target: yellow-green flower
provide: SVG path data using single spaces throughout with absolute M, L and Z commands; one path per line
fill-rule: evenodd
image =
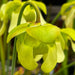
M 75 22 L 75 8 L 74 4 L 75 6 L 75 1 L 71 1 L 73 2 L 64 3 L 61 8 L 61 13 L 63 21 L 64 20 L 66 27 L 67 28 L 69 28 L 67 29 L 66 33 L 68 31 L 70 34 L 70 31 L 68 29 L 70 28 L 71 28 L 75 29 L 75 25 L 73 24 L 75 24 L 74 20 Z M 70 37 L 69 39 L 69 37 L 67 38 L 66 39 L 68 43 L 68 39 L 71 41 L 72 48 L 75 53 L 75 44 L 72 40 Z M 71 31 L 72 31 L 72 30 L 71 29 Z M 71 34 L 72 34 L 73 33 L 71 33 Z
M 37 26 L 37 24 L 28 23 L 24 23 L 26 24 L 22 24 L 18 26 L 11 31 L 8 36 L 7 41 L 8 43 L 13 37 L 17 36 L 16 47 L 18 54 L 18 59 L 22 66 L 29 70 L 33 70 L 38 66 L 37 61 L 39 61 L 42 57 L 44 61 L 41 66 L 42 71 L 43 71 L 47 73 L 53 70 L 57 63 L 60 63 L 64 61 L 65 56 L 63 52 L 63 51 L 65 47 L 65 41 L 63 36 L 61 35 L 63 34 L 70 36 L 70 39 L 71 37 L 74 41 L 75 39 L 75 34 L 74 36 L 75 31 L 72 29 L 61 29 L 56 26 L 52 25 L 47 23 L 48 24 L 41 25 L 39 22 Z
M 75 1 L 71 1 L 73 2 L 70 2 L 63 4 L 61 8 L 61 12 L 62 18 L 65 22 L 66 27 L 68 27 L 73 28 L 74 20 L 75 16 L 74 18 L 75 14 L 75 8 L 74 4 L 75 6 Z

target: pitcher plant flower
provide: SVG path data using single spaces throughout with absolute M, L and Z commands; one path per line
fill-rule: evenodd
M 42 2 L 32 1 L 26 1 L 22 2 L 19 0 L 13 0 L 15 1 L 11 1 L 3 5 L 0 10 L 0 17 L 2 22 L 3 20 L 3 24 L 0 30 L 0 36 L 2 36 L 3 35 L 5 31 L 6 25 L 8 25 L 8 21 L 10 21 L 10 24 L 8 32 L 9 32 L 7 39 L 7 43 L 9 43 L 9 42 L 12 38 L 16 37 L 16 48 L 18 55 L 18 59 L 22 66 L 27 69 L 29 70 L 33 70 L 37 68 L 38 64 L 37 62 L 42 58 L 43 58 L 43 62 L 41 66 L 42 71 L 45 71 L 43 72 L 48 73 L 54 69 L 57 63 L 60 63 L 64 61 L 65 57 L 63 50 L 64 50 L 66 45 L 66 41 L 65 38 L 70 39 L 72 43 L 72 47 L 75 52 L 74 44 L 73 41 L 75 41 L 75 34 L 74 36 L 75 30 L 71 28 L 66 28 L 60 29 L 60 28 L 56 26 L 46 22 L 43 18 L 38 8 L 38 7 L 46 14 L 47 14 L 46 7 Z M 17 21 L 19 21 L 18 18 L 21 18 L 21 22 L 22 23 L 17 26 Z M 72 4 L 70 4 L 64 9 L 62 8 L 61 14 L 63 14 L 65 10 L 66 10 L 68 6 Z M 24 6 L 28 6 L 24 9 L 23 6 L 24 4 L 27 4 Z M 23 13 L 20 12 L 23 11 L 22 9 L 23 7 L 24 11 Z M 33 5 L 28 5 L 28 3 L 30 3 Z M 67 14 L 69 13 L 65 13 L 65 15 Z M 71 3 L 74 4 L 75 2 Z M 21 17 L 20 16 L 19 14 L 21 14 Z M 28 13 L 27 11 L 28 8 Z
M 68 37 L 69 37 L 75 41 L 75 35 L 74 37 L 75 30 L 71 29 L 72 28 L 67 28 L 61 29 L 56 26 L 55 26 L 51 24 L 47 23 L 43 25 L 42 25 L 39 23 L 35 24 L 34 22 L 34 24 L 30 23 L 24 23 L 26 24 L 22 24 L 16 27 L 10 32 L 8 36 L 7 41 L 8 43 L 13 37 L 17 36 L 16 47 L 18 53 L 18 57 L 19 61 L 23 67 L 24 67 L 29 70 L 33 70 L 38 66 L 37 61 L 39 61 L 42 57 L 44 61 L 43 64 L 42 62 L 41 68 L 43 71 L 47 73 L 53 70 L 57 63 L 60 63 L 64 61 L 65 56 L 63 52 L 63 51 L 65 47 L 65 41 L 63 36 L 61 35 L 64 34 Z
M 67 41 L 65 41 L 65 37 L 68 38 L 75 41 L 75 34 L 74 36 L 75 31 L 75 30 L 74 30 L 71 28 L 65 28 L 61 29 L 58 27 L 54 25 L 47 23 L 45 23 L 47 22 L 43 20 L 45 19 L 39 19 L 41 18 L 40 14 L 41 14 L 37 9 L 37 7 L 32 3 L 33 7 L 35 7 L 37 13 L 36 12 L 36 16 L 38 14 L 40 16 L 37 16 L 38 22 L 37 19 L 35 23 L 33 22 L 34 23 L 28 22 L 24 23 L 17 26 L 10 31 L 7 38 L 7 43 L 14 37 L 16 37 L 16 48 L 18 55 L 18 59 L 22 66 L 27 69 L 29 70 L 33 70 L 37 68 L 38 64 L 36 63 L 42 58 L 43 58 L 43 62 L 44 61 L 41 66 L 42 71 L 45 71 L 43 72 L 48 73 L 53 70 L 57 63 L 60 63 L 64 61 L 65 56 L 63 52 L 63 51 L 65 48 L 66 43 L 65 42 Z M 24 8 L 21 11 L 22 11 L 21 16 L 22 14 L 24 9 Z M 27 5 L 25 3 L 24 7 Z M 39 22 L 39 20 L 41 21 L 43 22 Z M 21 18 L 23 16 L 19 17 Z M 65 36 L 64 38 L 64 34 Z
M 71 1 L 73 2 L 64 3 L 61 8 L 61 12 L 62 18 L 65 22 L 66 27 L 73 28 L 74 21 L 75 17 L 75 8 L 74 4 L 75 6 L 75 1 Z

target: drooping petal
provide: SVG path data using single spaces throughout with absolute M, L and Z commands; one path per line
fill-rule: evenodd
M 43 72 L 48 73 L 53 70 L 56 65 L 57 61 L 57 54 L 56 47 L 54 46 L 48 46 L 49 50 L 46 58 L 44 62 L 41 67 L 42 71 L 45 71 Z
M 13 12 L 17 12 L 17 14 L 20 10 L 22 6 L 21 2 L 17 1 L 10 1 L 6 4 L 6 8 L 4 13 L 6 13 L 3 15 L 7 16 L 8 19 L 11 19 L 12 13 Z
M 34 1 L 33 1 L 31 2 L 34 2 L 46 15 L 47 13 L 46 5 L 42 2 Z
M 22 24 L 14 28 L 9 34 L 7 38 L 7 43 L 14 37 L 23 33 L 27 31 L 26 30 L 30 24 L 28 23 L 24 23 L 26 24 Z
M 73 39 L 70 39 L 73 51 L 75 52 L 75 43 L 71 40 Z
M 38 65 L 33 58 L 33 48 L 24 44 L 23 42 L 20 47 L 20 50 L 18 52 L 18 57 L 19 61 L 23 67 L 29 70 L 34 70 Z
M 61 32 L 67 34 L 69 36 L 75 41 L 75 30 L 71 28 L 65 28 L 61 29 Z
M 41 25 L 47 24 L 46 23 L 46 22 L 43 17 L 41 13 L 40 14 Z
M 6 28 L 6 26 L 8 22 L 8 20 L 4 20 L 2 25 L 0 29 L 0 35 L 1 37 L 4 33 Z
M 70 13 L 68 14 L 66 20 L 65 21 L 66 27 L 72 28 L 73 26 L 74 14 L 75 16 L 74 12 L 75 14 L 75 9 L 71 9 Z
M 70 6 L 75 4 L 75 1 L 72 2 L 64 3 L 62 7 L 61 8 L 61 14 L 63 15 L 65 12 Z
M 64 61 L 65 56 L 61 46 L 61 43 L 58 41 L 56 41 L 57 54 L 57 62 L 59 63 L 63 61 Z
M 61 32 L 58 37 L 59 42 L 60 41 L 63 51 L 65 48 L 66 43 L 65 45 L 65 43 L 64 36 L 62 36 Z
M 10 26 L 8 32 L 9 32 L 17 26 L 17 24 L 19 13 L 14 13 L 13 11 L 11 18 Z M 26 23 L 26 22 L 23 16 L 22 15 L 21 24 Z

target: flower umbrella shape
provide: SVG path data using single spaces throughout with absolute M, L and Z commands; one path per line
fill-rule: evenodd
M 56 63 L 62 63 L 60 62 L 64 61 L 65 56 L 63 52 L 63 51 L 65 47 L 65 42 L 64 38 L 61 33 L 66 34 L 64 35 L 68 36 L 74 40 L 75 40 L 75 34 L 74 36 L 75 31 L 72 29 L 71 28 L 67 29 L 68 28 L 61 29 L 56 26 L 53 25 L 48 23 L 43 25 L 43 27 L 40 23 L 36 24 L 38 23 L 34 24 L 36 23 L 24 23 L 26 24 L 22 24 L 16 27 L 10 32 L 8 36 L 7 41 L 8 43 L 13 37 L 17 36 L 16 47 L 18 53 L 18 57 L 19 61 L 21 64 L 22 65 L 27 69 L 29 70 L 33 70 L 38 66 L 37 61 L 38 61 L 43 57 L 44 62 L 42 63 L 41 68 L 43 71 L 47 73 L 53 70 L 56 65 Z

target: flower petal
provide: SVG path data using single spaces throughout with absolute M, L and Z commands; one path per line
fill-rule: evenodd
M 46 5 L 42 2 L 34 1 L 33 1 L 31 2 L 34 2 L 46 15 L 47 13 Z
M 75 30 L 71 28 L 65 28 L 61 29 L 61 32 L 67 34 L 69 36 L 75 41 Z
M 38 65 L 33 58 L 33 48 L 24 44 L 23 42 L 20 47 L 20 50 L 18 52 L 18 57 L 19 61 L 22 65 L 24 67 L 29 70 L 34 70 Z
M 64 3 L 62 7 L 61 8 L 61 14 L 63 15 L 65 12 L 70 6 L 75 4 L 75 1 L 72 2 Z
M 59 28 L 50 24 L 41 26 L 33 27 L 27 29 L 27 33 L 34 38 L 40 41 L 47 43 L 53 43 L 56 39 L 60 31 Z
M 19 13 L 17 13 L 13 12 L 12 15 L 10 24 L 8 32 L 9 32 L 17 26 L 17 24 Z M 21 24 L 26 23 L 26 21 L 22 15 Z
M 73 28 L 73 23 L 75 13 L 74 15 L 75 12 L 75 9 L 71 9 L 71 10 L 67 17 L 65 21 L 66 27 Z
M 7 43 L 13 38 L 16 36 L 20 35 L 20 34 L 24 33 L 30 24 L 28 23 L 24 23 L 26 24 L 22 24 L 14 28 L 9 34 L 7 38 Z
M 44 55 L 36 55 L 34 59 L 36 62 L 40 60 L 43 56 Z
M 48 53 L 48 48 L 46 44 L 42 43 L 40 43 L 38 47 L 34 47 L 33 50 L 34 56 L 37 55 L 38 55 L 41 54 L 39 55 L 43 54 L 41 55 Z
M 49 49 L 48 54 L 45 61 L 44 62 L 41 67 L 42 70 L 47 73 L 53 70 L 56 65 L 57 61 L 57 56 L 56 52 L 57 52 L 55 48 L 55 44 L 54 46 L 48 46 Z
M 59 34 L 58 39 L 60 41 L 63 51 L 65 48 L 65 44 L 66 46 L 64 38 L 66 36 L 61 36 L 63 35 Z
M 57 54 L 57 62 L 59 63 L 63 61 L 65 57 L 64 53 L 62 49 L 61 44 L 60 42 L 56 42 Z
M 70 39 L 73 51 L 75 52 L 75 43 Z
M 75 52 L 75 43 L 73 41 L 71 42 L 73 51 Z

